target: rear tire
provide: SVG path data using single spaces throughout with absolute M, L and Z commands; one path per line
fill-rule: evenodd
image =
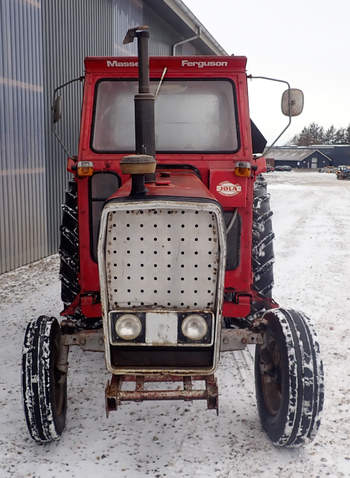
M 59 251 L 60 257 L 60 271 L 59 275 L 61 282 L 61 298 L 65 308 L 70 306 L 80 292 L 79 277 L 80 258 L 79 253 L 78 207 L 77 186 L 76 181 L 72 180 L 68 184 L 68 188 L 65 194 L 65 202 L 62 206 L 62 221 L 60 229 L 61 234 Z M 76 307 L 73 314 L 65 316 L 74 322 L 76 328 L 80 330 L 86 330 L 100 328 L 102 327 L 102 321 L 100 317 L 94 318 L 86 318 L 81 312 L 79 307 Z
M 65 194 L 65 204 L 62 205 L 62 222 L 60 230 L 61 232 L 59 252 L 60 256 L 60 269 L 61 291 L 61 298 L 65 306 L 70 305 L 74 300 L 80 289 L 78 277 L 79 271 L 79 247 L 78 224 L 77 186 L 75 181 L 69 181 L 68 188 Z
M 255 380 L 258 411 L 263 428 L 275 446 L 292 447 L 297 447 L 313 439 L 320 425 L 320 414 L 323 408 L 324 394 L 323 368 L 317 338 L 309 319 L 302 313 L 293 310 L 276 309 L 265 312 L 264 317 L 268 322 L 264 336 L 264 344 L 256 346 L 255 363 Z
M 22 360 L 22 380 L 24 408 L 27 426 L 31 436 L 36 442 L 45 443 L 59 439 L 65 426 L 67 405 L 67 375 L 58 369 L 58 365 L 61 337 L 61 331 L 57 320 L 51 317 L 41 316 L 37 319 L 33 320 L 28 324 L 25 335 Z
M 263 298 L 271 298 L 274 279 L 273 272 L 274 256 L 273 243 L 274 235 L 272 227 L 272 212 L 270 208 L 270 197 L 267 191 L 267 184 L 263 176 L 259 175 L 254 185 L 253 214 L 252 243 L 252 260 L 253 282 L 253 289 Z M 262 301 L 253 301 L 252 306 L 252 314 L 264 309 L 264 302 Z

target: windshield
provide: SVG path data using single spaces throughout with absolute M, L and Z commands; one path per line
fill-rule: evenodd
M 233 85 L 229 80 L 164 80 L 161 86 L 159 94 L 155 102 L 155 118 L 156 148 L 157 152 L 233 152 L 238 150 L 238 138 L 236 120 L 235 101 Z M 137 92 L 138 85 L 137 81 L 129 80 L 102 80 L 97 84 L 91 146 L 95 152 L 133 152 L 135 148 L 134 105 L 134 96 Z M 154 80 L 154 91 L 159 82 Z

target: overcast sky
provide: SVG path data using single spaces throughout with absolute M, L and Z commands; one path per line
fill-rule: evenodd
M 314 121 L 326 127 L 333 124 L 337 127 L 347 127 L 350 122 L 350 0 L 226 0 L 184 0 L 185 3 L 214 37 L 229 54 L 242 55 L 248 58 L 247 70 L 249 74 L 274 77 L 280 79 L 288 80 L 292 87 L 303 89 L 305 97 L 305 106 L 302 115 L 294 119 L 292 125 L 278 144 L 284 144 L 296 133 L 300 132 L 302 127 Z M 286 120 L 280 112 L 280 96 L 284 88 L 275 83 L 258 80 L 249 80 L 249 86 L 251 115 L 270 143 L 284 126 Z

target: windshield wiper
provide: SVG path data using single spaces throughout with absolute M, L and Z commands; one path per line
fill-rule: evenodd
M 160 80 L 155 93 L 155 98 L 157 98 L 160 89 L 164 78 L 167 71 L 167 67 L 164 67 Z

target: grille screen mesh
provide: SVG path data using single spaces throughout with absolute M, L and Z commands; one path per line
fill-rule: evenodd
M 214 213 L 206 211 L 158 209 L 113 211 L 108 214 L 106 242 L 106 271 L 109 308 L 138 307 L 148 307 L 172 309 L 214 309 L 217 283 L 219 252 L 216 217 Z

